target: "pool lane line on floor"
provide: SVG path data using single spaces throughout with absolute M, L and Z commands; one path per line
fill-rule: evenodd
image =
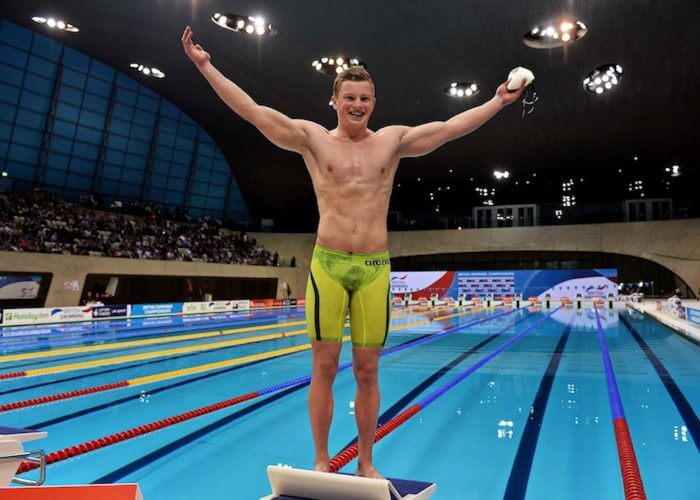
M 25 378 L 94 368 L 137 361 L 175 356 L 179 354 L 195 352 L 203 352 L 277 339 L 286 338 L 305 334 L 307 329 L 298 329 L 293 331 L 272 333 L 253 337 L 215 342 L 148 352 L 114 357 L 63 365 L 57 365 L 49 367 L 10 372 L 0 373 L 0 380 L 7 379 Z M 221 335 L 218 332 L 208 334 L 209 337 Z M 153 343 L 157 339 L 151 339 L 146 342 Z M 192 334 L 196 336 L 205 334 Z
M 32 352 L 0 356 L 0 362 L 21 361 L 82 353 L 90 353 L 108 350 L 119 350 L 166 343 L 174 343 L 183 341 L 196 340 L 229 335 L 296 326 L 305 324 L 305 320 L 301 320 L 252 326 L 242 326 L 233 328 L 219 329 L 202 332 L 179 335 L 169 335 L 161 337 L 87 346 L 60 349 L 49 351 Z M 398 317 L 402 318 L 413 316 L 418 313 L 406 313 Z
M 80 410 L 69 414 L 65 414 L 48 420 L 31 424 L 27 423 L 27 428 L 32 428 L 45 429 L 46 427 L 60 423 L 104 409 L 109 408 L 125 403 L 133 401 L 134 395 L 130 395 L 125 397 Z M 148 390 L 149 395 L 157 394 L 174 388 L 183 386 L 216 376 L 267 361 L 265 360 L 259 360 L 257 361 L 210 372 L 163 386 L 156 387 Z M 420 339 L 409 339 L 398 345 L 409 344 L 415 342 Z
M 279 392 L 250 406 L 235 412 L 175 440 L 103 476 L 93 481 L 92 483 L 113 483 L 165 456 L 198 439 L 250 413 L 250 407 L 255 405 L 255 409 L 259 409 L 280 398 Z M 410 347 L 415 346 L 475 325 L 493 319 L 510 314 L 515 310 L 510 310 L 491 317 L 475 321 L 468 324 L 452 327 L 434 336 L 429 334 L 422 338 L 415 340 L 410 340 L 393 348 L 387 354 L 400 351 L 404 345 Z M 304 383 L 290 387 L 284 386 L 283 390 L 285 396 L 306 387 L 310 381 L 311 376 L 306 376 Z M 346 363 L 340 366 L 343 370 L 350 367 L 352 363 Z
M 220 369 L 242 364 L 251 363 L 255 361 L 274 358 L 310 349 L 310 344 L 303 345 L 269 351 L 206 364 L 158 373 L 147 376 L 134 378 L 66 392 L 53 394 L 16 402 L 0 405 L 0 412 L 48 403 L 128 387 L 132 387 L 208 371 Z M 481 310 L 470 310 L 461 312 L 392 326 L 389 330 L 393 331 L 436 321 L 441 321 L 480 311 Z M 292 331 L 286 337 L 292 336 Z M 307 330 L 298 330 L 305 333 Z M 301 333 L 294 333 L 295 336 Z
M 116 433 L 47 454 L 46 461 L 47 465 L 130 439 L 216 411 L 269 394 L 288 389 L 293 389 L 309 384 L 312 375 L 306 375 L 256 391 L 245 394 L 191 411 L 143 425 L 124 431 Z M 473 321 L 464 325 L 457 325 L 438 334 L 428 335 L 428 338 L 422 338 L 404 345 L 409 346 L 420 345 L 426 341 L 441 337 L 447 334 L 470 327 L 513 313 L 516 309 L 507 311 Z M 38 465 L 23 461 L 17 472 L 20 474 L 35 469 Z M 382 353 L 382 356 L 400 351 L 403 346 L 397 346 Z M 344 371 L 352 366 L 352 361 L 339 365 L 338 372 Z M 351 336 L 344 336 L 343 341 L 351 340 Z
M 214 337 L 271 329 L 302 325 L 306 321 L 296 321 L 287 323 L 278 324 L 261 325 L 241 328 L 223 329 L 212 330 L 204 332 L 145 339 L 77 347 L 65 348 L 48 351 L 43 351 L 0 356 L 0 363 L 15 361 L 23 361 L 33 359 L 39 359 L 73 354 L 98 352 L 107 350 L 133 348 L 138 347 L 155 345 L 165 343 L 174 343 L 183 341 L 204 339 Z
M 16 371 L 20 368 L 32 367 L 36 368 L 45 365 L 52 365 L 59 362 L 74 361 L 80 359 L 94 359 L 99 353 L 88 352 L 84 354 L 72 354 L 59 359 L 53 359 L 47 358 L 40 361 L 34 361 L 23 363 L 12 364 L 3 368 L 9 371 Z M 139 345 L 128 347 L 121 347 L 115 343 L 113 348 L 109 350 L 109 355 L 114 355 L 118 353 L 126 352 L 143 347 Z M 207 335 L 204 338 L 226 337 L 239 334 L 237 332 L 225 333 L 218 333 L 224 330 L 209 330 L 203 335 Z M 165 343 L 174 345 L 180 342 L 186 342 L 193 339 L 178 340 L 177 336 L 173 336 L 173 342 L 164 341 L 159 343 Z M 273 330 L 276 328 L 273 324 L 268 324 L 263 330 Z M 197 336 L 203 333 L 196 333 Z M 187 331 L 185 328 L 181 331 Z
M 466 359 L 480 351 L 485 346 L 499 337 L 509 329 L 514 328 L 522 322 L 533 316 L 534 312 L 526 311 L 528 314 L 518 319 L 511 325 L 509 325 L 471 347 L 433 373 L 417 385 L 403 396 L 394 404 L 378 416 L 378 427 L 389 421 L 406 408 L 408 404 L 438 380 L 448 374 L 450 370 Z M 343 449 L 349 447 L 357 442 L 357 437 L 354 437 Z
M 76 333 L 82 333 L 90 335 L 99 333 L 138 329 L 148 330 L 162 327 L 203 324 L 208 321 L 221 320 L 215 323 L 230 321 L 236 322 L 257 319 L 278 318 L 286 314 L 291 315 L 300 314 L 294 310 L 305 308 L 302 306 L 287 306 L 290 312 L 280 311 L 271 311 L 267 309 L 253 309 L 223 312 L 213 312 L 189 314 L 182 313 L 165 316 L 146 317 L 146 316 L 114 318 L 107 320 L 95 320 L 61 323 L 47 323 L 31 325 L 0 325 L 0 348 L 14 339 L 20 339 L 53 336 L 64 338 Z M 4 336 L 3 330 L 17 331 L 23 329 L 54 330 L 50 333 L 46 333 Z M 198 317 L 207 316 L 209 320 L 193 319 L 186 323 L 155 324 L 159 320 L 164 321 Z M 76 330 L 66 330 L 79 328 L 81 324 L 86 326 Z M 146 321 L 154 324 L 144 325 Z M 142 322 L 139 327 L 138 322 Z
M 286 332 L 282 332 L 210 343 L 141 353 L 68 364 L 13 372 L 0 373 L 0 380 L 15 378 L 27 378 L 102 367 L 117 364 L 129 363 L 157 358 L 163 358 L 185 353 L 196 352 L 204 352 L 221 348 L 232 347 L 302 335 L 306 333 L 306 329 L 299 329 Z
M 562 307 L 561 305 L 507 341 L 488 355 L 481 359 L 421 400 L 375 430 L 374 439 L 375 443 L 379 441 L 402 424 L 421 411 L 453 387 L 507 349 L 529 332 L 556 313 Z M 353 460 L 358 454 L 358 446 L 356 442 L 335 455 L 329 462 L 330 472 L 336 472 Z
M 23 348 L 36 348 L 32 352 L 36 352 L 37 347 L 50 348 L 56 346 L 75 344 L 82 341 L 98 342 L 102 340 L 113 340 L 137 338 L 148 338 L 163 334 L 174 334 L 185 331 L 195 332 L 215 329 L 222 327 L 232 328 L 238 325 L 251 326 L 271 324 L 278 319 L 272 316 L 257 318 L 219 318 L 166 324 L 132 325 L 122 328 L 114 328 L 68 332 L 49 334 L 38 334 L 21 336 L 22 342 L 0 341 L 0 351 L 14 350 L 19 351 Z M 31 340 L 25 340 L 28 336 Z
M 149 365 L 169 362 L 175 360 L 199 355 L 202 352 L 196 351 L 166 358 L 162 358 L 144 362 L 137 365 L 128 364 L 124 366 L 102 370 L 97 373 L 86 373 L 60 379 L 55 379 L 47 381 L 0 391 L 0 395 L 4 395 L 48 386 L 61 383 L 69 382 L 82 379 L 126 370 L 130 370 L 137 366 L 141 367 Z M 402 316 L 402 319 L 412 317 L 423 313 L 409 313 Z M 466 312 L 474 313 L 483 310 L 482 308 L 472 308 Z M 227 347 L 220 347 L 206 352 L 211 353 L 220 350 L 227 349 Z M 464 308 L 455 308 L 459 310 Z
M 645 500 L 646 496 L 631 437 L 626 420 L 613 366 L 608 349 L 603 328 L 597 308 L 594 307 L 598 335 L 610 405 L 623 484 L 626 500 Z
M 644 340 L 636 329 L 631 324 L 628 319 L 623 317 L 621 312 L 618 317 L 632 335 L 654 368 L 664 386 L 684 421 L 693 439 L 697 449 L 700 451 L 700 421 L 692 406 L 682 392 L 669 372 L 668 372 L 663 363 L 656 355 L 651 348 Z
M 254 337 L 247 337 L 240 339 L 229 340 L 162 350 L 95 360 L 85 362 L 19 371 L 0 373 L 0 380 L 6 379 L 27 378 L 86 369 L 91 369 L 116 364 L 120 364 L 157 358 L 164 358 L 186 353 L 197 353 L 267 341 L 302 335 L 306 333 L 307 329 L 299 329 L 286 332 L 280 332 L 267 334 Z M 428 319 L 423 322 L 433 321 Z
M 537 391 L 528 416 L 511 469 L 503 499 L 508 500 L 520 500 L 525 498 L 535 453 L 539 436 L 554 380 L 573 326 L 575 316 L 573 314 L 557 344 L 548 364 Z

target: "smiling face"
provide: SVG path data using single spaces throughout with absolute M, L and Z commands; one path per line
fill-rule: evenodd
M 343 81 L 332 98 L 332 104 L 337 113 L 339 127 L 355 129 L 360 128 L 366 128 L 369 119 L 374 109 L 376 103 L 376 99 L 374 95 L 374 87 L 371 81 Z

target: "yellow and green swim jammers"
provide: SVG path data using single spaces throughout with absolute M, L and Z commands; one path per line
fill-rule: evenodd
M 306 291 L 306 319 L 309 336 L 313 340 L 333 342 L 340 342 L 343 336 L 348 308 L 350 309 L 350 323 L 352 342 L 354 346 L 367 347 L 380 347 L 385 344 L 389 327 L 391 307 L 390 292 L 390 260 L 388 251 L 370 254 L 354 254 L 331 249 L 316 245 L 314 249 Z

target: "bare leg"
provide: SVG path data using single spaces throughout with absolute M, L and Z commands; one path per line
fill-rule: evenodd
M 337 372 L 339 356 L 343 342 L 334 342 L 312 341 L 313 364 L 311 381 L 308 399 L 310 421 L 315 447 L 314 470 L 329 472 L 328 436 L 333 414 L 333 407 L 334 403 L 332 391 L 333 382 Z
M 355 347 L 353 349 L 353 368 L 357 384 L 357 389 L 355 401 L 355 415 L 358 428 L 358 445 L 359 449 L 357 475 L 380 478 L 382 477 L 373 466 L 372 459 L 372 450 L 377 422 L 380 398 L 377 376 L 379 359 L 382 348 Z

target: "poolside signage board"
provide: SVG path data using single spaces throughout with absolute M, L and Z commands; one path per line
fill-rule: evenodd
M 579 295 L 584 299 L 606 298 L 610 295 L 616 298 L 618 294 L 617 281 L 617 269 L 563 269 L 559 270 L 515 270 L 493 271 L 453 271 L 391 272 L 391 290 L 393 294 L 401 296 L 411 292 L 413 299 L 429 298 L 431 294 L 437 294 L 440 299 L 448 296 L 454 298 L 461 294 L 482 297 L 493 295 L 497 299 L 520 294 L 524 297 L 537 297 L 542 300 L 548 295 L 554 300 L 566 297 L 573 299 Z
M 185 314 L 198 314 L 218 312 L 229 312 L 249 309 L 250 300 L 222 300 L 220 301 L 196 302 L 187 302 L 183 304 L 182 312 Z
M 690 308 L 692 307 L 686 307 L 686 316 L 687 320 L 696 325 L 700 326 L 700 309 Z
M 152 304 L 135 304 L 131 306 L 131 316 L 150 316 L 157 315 L 180 314 L 182 313 L 183 303 L 156 303 Z
M 98 318 L 124 317 L 129 316 L 129 305 L 111 305 L 109 306 L 93 306 L 92 311 L 92 318 Z
M 42 308 L 11 309 L 5 310 L 2 323 L 4 325 L 15 325 L 45 323 L 57 323 L 69 321 L 83 321 L 92 319 L 92 306 L 83 306 L 81 307 Z

